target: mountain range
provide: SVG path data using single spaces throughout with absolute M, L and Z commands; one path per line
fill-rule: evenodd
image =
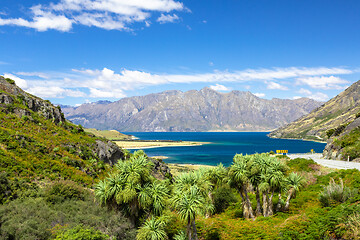
M 164 131 L 172 131 L 176 132 L 189 131 L 270 131 L 293 121 L 308 113 L 323 103 L 307 98 L 302 98 L 294 100 L 282 99 L 275 98 L 270 100 L 260 98 L 249 92 L 237 91 L 232 91 L 228 93 L 221 93 L 209 88 L 204 88 L 200 90 L 192 90 L 184 92 L 175 90 L 141 96 L 130 97 L 121 99 L 118 101 L 110 103 L 106 101 L 84 104 L 78 107 L 63 106 L 62 109 L 67 119 L 76 124 L 80 124 L 86 128 L 109 129 L 114 129 L 125 132 L 132 132 L 141 131 L 148 132 L 155 131 L 159 132 Z

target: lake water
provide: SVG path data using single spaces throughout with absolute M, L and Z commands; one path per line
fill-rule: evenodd
M 130 134 L 135 136 L 142 140 L 163 140 L 212 142 L 201 146 L 149 148 L 143 150 L 150 156 L 166 156 L 170 158 L 163 160 L 168 163 L 218 165 L 221 161 L 226 166 L 230 165 L 233 157 L 236 153 L 249 154 L 259 153 L 280 150 L 287 150 L 291 153 L 306 153 L 314 149 L 315 152 L 320 153 L 323 151 L 326 144 L 308 141 L 280 139 L 274 139 L 267 137 L 268 133 L 250 132 L 129 132 L 125 134 Z

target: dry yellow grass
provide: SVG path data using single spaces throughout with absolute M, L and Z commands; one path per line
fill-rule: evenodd
M 114 141 L 118 146 L 127 149 L 139 149 L 148 148 L 163 147 L 167 147 L 186 146 L 197 146 L 202 145 L 208 143 L 202 142 L 190 142 L 186 141 L 180 142 L 160 141 Z
M 201 168 L 214 168 L 215 166 L 206 165 L 192 164 L 171 164 L 167 163 L 168 167 L 170 168 L 171 172 L 174 176 L 177 176 L 182 173 L 194 170 L 197 170 Z

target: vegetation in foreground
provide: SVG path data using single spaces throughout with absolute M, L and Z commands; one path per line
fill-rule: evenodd
M 305 159 L 281 160 L 268 154 L 242 155 L 235 155 L 233 163 L 229 168 L 220 165 L 215 168 L 204 168 L 183 173 L 171 179 L 160 181 L 152 177 L 150 173 L 151 166 L 147 164 L 145 154 L 139 150 L 126 162 L 119 162 L 108 177 L 98 183 L 95 190 L 96 197 L 102 204 L 112 209 L 126 214 L 138 228 L 137 239 L 270 239 L 356 239 L 359 235 L 359 201 L 360 173 L 356 170 L 345 170 L 329 173 L 325 173 L 314 161 Z
M 36 112 L 30 110 L 20 95 L 11 97 L 17 100 L 11 104 L 0 106 L 0 239 L 7 239 L 184 239 L 356 239 L 360 237 L 359 202 L 360 173 L 356 170 L 342 170 L 329 173 L 325 172 L 313 161 L 304 159 L 286 160 L 264 154 L 259 154 L 247 156 L 235 155 L 233 163 L 228 169 L 221 165 L 214 168 L 201 169 L 184 172 L 173 178 L 168 174 L 163 181 L 154 177 L 153 164 L 142 150 L 131 154 L 124 150 L 125 158 L 112 167 L 101 161 L 92 149 L 97 138 L 84 133 L 82 127 L 66 122 L 56 122 L 50 119 L 45 119 Z M 22 109 L 28 111 L 29 115 L 18 116 Z

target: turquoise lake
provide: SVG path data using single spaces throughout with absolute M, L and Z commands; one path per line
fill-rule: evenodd
M 311 149 L 318 153 L 322 152 L 326 144 L 322 143 L 298 140 L 278 139 L 274 139 L 267 137 L 268 133 L 260 132 L 128 132 L 125 134 L 130 134 L 135 136 L 142 140 L 163 140 L 212 142 L 201 146 L 173 147 L 149 148 L 143 150 L 150 156 L 166 156 L 170 158 L 163 160 L 168 163 L 216 165 L 221 162 L 227 166 L 231 164 L 233 156 L 237 153 L 248 154 L 259 153 L 280 150 L 287 150 L 291 153 L 306 153 L 311 151 Z

